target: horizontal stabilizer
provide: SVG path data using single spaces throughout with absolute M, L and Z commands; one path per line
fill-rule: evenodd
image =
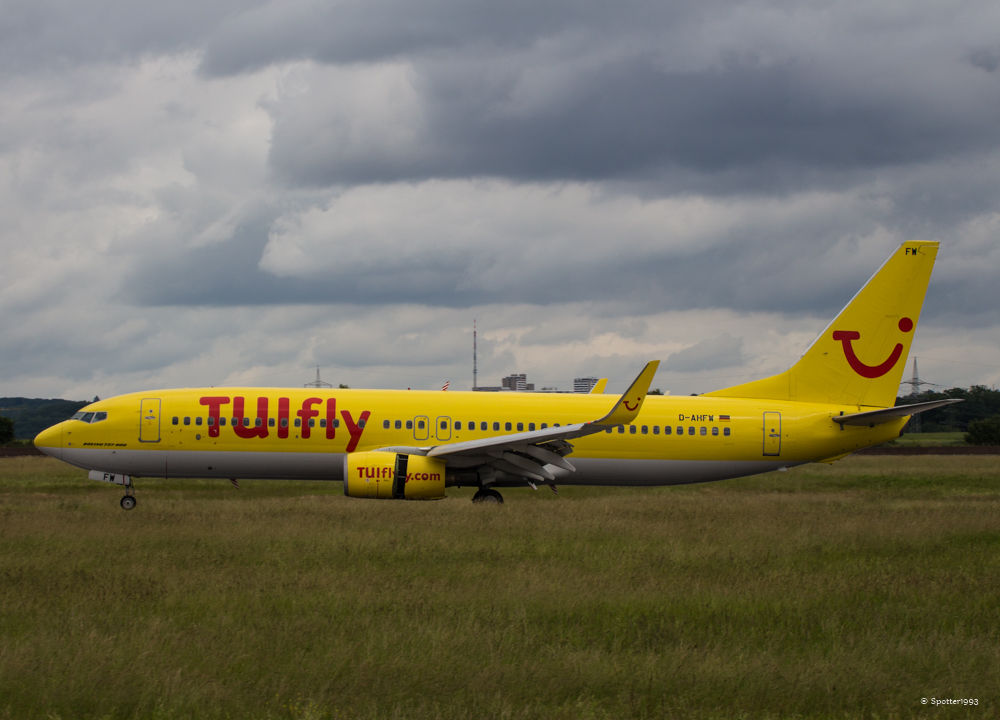
M 904 405 L 883 409 L 833 417 L 832 420 L 843 425 L 864 426 L 872 426 L 890 422 L 899 418 L 913 415 L 933 409 L 962 401 L 961 399 L 948 399 L 908 405 Z

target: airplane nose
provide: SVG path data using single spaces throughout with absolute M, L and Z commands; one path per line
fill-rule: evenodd
M 43 431 L 36 436 L 33 442 L 36 448 L 48 455 L 61 459 L 62 449 L 62 422 Z

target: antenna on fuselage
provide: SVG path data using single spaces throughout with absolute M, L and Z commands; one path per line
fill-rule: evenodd
M 476 321 L 474 318 L 474 330 L 473 337 L 474 341 L 473 356 L 473 390 L 477 390 L 477 336 Z
M 304 387 L 327 388 L 332 388 L 332 384 L 322 381 L 320 377 L 320 369 L 317 365 L 316 374 L 316 380 L 313 382 L 304 384 Z

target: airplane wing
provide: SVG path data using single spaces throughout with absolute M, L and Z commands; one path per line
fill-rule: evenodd
M 606 415 L 592 421 L 468 441 L 425 447 L 386 447 L 384 451 L 423 455 L 445 459 L 454 467 L 475 467 L 488 466 L 506 473 L 542 483 L 556 479 L 547 466 L 554 466 L 573 473 L 576 469 L 563 456 L 572 452 L 570 440 L 604 431 L 613 426 L 631 423 L 638 415 L 660 361 L 651 361 Z
M 949 399 L 908 405 L 904 405 L 883 409 L 831 417 L 833 421 L 842 425 L 863 426 L 872 426 L 887 423 L 902 417 L 914 415 L 922 412 L 962 401 L 962 399 Z

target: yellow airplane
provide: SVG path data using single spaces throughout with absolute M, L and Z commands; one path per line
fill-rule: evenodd
M 784 469 L 808 462 L 831 462 L 857 450 L 898 437 L 910 415 L 955 401 L 950 400 L 893 407 L 938 247 L 934 241 L 903 243 L 791 368 L 778 375 L 693 397 L 647 396 L 659 361 L 649 362 L 621 398 L 592 394 L 507 393 L 238 387 L 167 390 L 128 394 L 94 403 L 35 437 L 35 445 L 47 454 L 91 471 L 90 478 L 124 485 L 123 509 L 136 506 L 132 478 L 306 479 L 342 481 L 345 495 L 358 498 L 429 499 L 443 498 L 447 487 L 476 486 L 475 502 L 504 502 L 497 488 L 550 485 L 655 486 L 719 480 Z

